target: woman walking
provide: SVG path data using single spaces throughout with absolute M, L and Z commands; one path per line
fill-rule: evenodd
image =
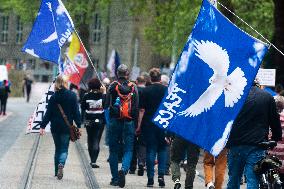
M 104 105 L 105 101 L 106 89 L 100 82 L 97 78 L 94 78 L 89 81 L 88 85 L 89 89 L 89 92 L 85 94 L 81 102 L 82 122 L 84 120 L 87 133 L 88 143 L 88 150 L 91 161 L 90 164 L 93 168 L 99 168 L 99 167 L 96 163 L 100 149 L 99 145 L 104 128 L 105 123 L 106 123 L 104 115 Z
M 59 108 L 61 106 L 68 120 L 72 124 L 74 120 L 78 128 L 80 128 L 81 122 L 79 108 L 77 101 L 77 98 L 75 93 L 67 89 L 67 82 L 62 76 L 58 76 L 55 82 L 55 92 L 50 99 L 48 105 L 46 113 L 44 116 L 43 120 L 40 125 L 40 134 L 44 136 L 46 125 L 51 121 L 51 131 L 55 146 L 54 164 L 55 168 L 55 176 L 57 176 L 59 180 L 63 178 L 63 170 L 67 158 L 70 138 L 70 131 L 69 127 L 65 122 Z

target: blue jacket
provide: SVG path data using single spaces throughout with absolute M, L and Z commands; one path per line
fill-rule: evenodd
M 41 128 L 45 128 L 48 123 L 51 122 L 51 132 L 54 133 L 64 133 L 68 134 L 69 132 L 69 128 L 66 124 L 58 107 L 57 104 L 61 105 L 71 125 L 72 124 L 74 120 L 76 124 L 79 129 L 81 125 L 81 118 L 77 101 L 77 98 L 75 93 L 69 90 L 65 89 L 61 89 L 58 91 L 56 91 L 50 99 L 48 103 L 48 105 L 46 113 L 40 125 Z

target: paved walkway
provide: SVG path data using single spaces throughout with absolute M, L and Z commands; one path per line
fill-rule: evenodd
M 23 184 L 23 179 L 27 170 L 27 162 L 29 162 L 31 153 L 37 134 L 25 134 L 27 121 L 36 106 L 36 102 L 40 99 L 40 94 L 44 92 L 48 85 L 38 85 L 38 87 L 34 87 L 32 100 L 27 104 L 23 98 L 10 98 L 8 104 L 8 114 L 5 118 L 1 117 L 0 118 L 0 189 L 16 189 Z M 74 143 L 70 143 L 69 154 L 65 169 L 64 170 L 64 178 L 60 181 L 54 177 L 53 158 L 54 150 L 54 146 L 51 135 L 47 134 L 46 136 L 41 137 L 37 156 L 30 185 L 32 189 L 55 189 L 60 188 L 83 189 L 88 188 L 86 180 L 79 155 Z M 108 148 L 104 144 L 104 138 L 101 139 L 101 151 L 99 155 L 97 163 L 101 167 L 98 169 L 92 169 L 100 188 L 105 189 L 117 188 L 109 185 L 111 178 L 109 166 L 107 161 L 108 155 Z M 147 178 L 145 173 L 143 177 L 135 175 L 127 175 L 125 188 L 132 189 L 141 189 L 146 188 Z M 204 188 L 204 181 L 201 176 L 196 176 L 194 184 L 194 189 L 199 189 Z M 84 152 L 87 156 L 86 132 L 84 131 L 80 142 L 83 146 Z M 174 188 L 171 180 L 171 176 L 165 176 L 166 185 L 166 189 Z M 203 171 L 202 158 L 200 158 L 197 167 L 197 171 L 203 176 Z M 184 186 L 185 171 L 181 170 L 182 174 L 182 185 Z M 157 183 L 157 177 L 155 174 L 155 183 L 154 188 L 158 188 Z

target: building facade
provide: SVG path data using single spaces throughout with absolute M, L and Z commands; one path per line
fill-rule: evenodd
M 93 62 L 99 71 L 106 71 L 106 65 L 113 49 L 117 51 L 120 57 L 121 63 L 128 65 L 131 69 L 134 66 L 139 67 L 141 71 L 148 71 L 152 66 L 160 67 L 161 63 L 161 58 L 155 55 L 152 51 L 151 45 L 149 43 L 143 36 L 144 28 L 148 20 L 141 17 L 136 17 L 130 16 L 128 6 L 123 0 L 113 0 L 106 11 L 108 11 L 103 13 L 98 11 L 95 12 L 89 28 L 90 34 L 89 38 L 90 54 Z M 51 81 L 54 74 L 54 70 L 58 68 L 54 64 L 46 62 L 22 52 L 21 49 L 32 27 L 32 24 L 27 24 L 23 25 L 19 16 L 14 14 L 4 15 L 0 13 L 0 64 L 11 64 L 13 69 L 25 70 L 33 75 L 36 81 L 44 82 Z M 102 15 L 107 15 L 106 18 L 101 16 Z

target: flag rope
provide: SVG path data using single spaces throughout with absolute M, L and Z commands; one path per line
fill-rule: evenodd
M 102 85 L 103 83 L 97 71 L 97 70 L 94 65 L 91 59 L 89 54 L 84 45 L 76 29 L 75 28 L 74 26 L 74 31 L 78 38 L 84 49 L 91 64 L 98 78 Z
M 267 42 L 269 43 L 269 47 L 271 46 L 279 52 L 280 54 L 284 56 L 284 53 L 271 42 L 260 33 L 245 21 L 240 17 L 224 5 L 218 1 L 216 2 L 229 12 L 236 17 L 241 21 L 247 25 L 249 27 L 260 36 Z

